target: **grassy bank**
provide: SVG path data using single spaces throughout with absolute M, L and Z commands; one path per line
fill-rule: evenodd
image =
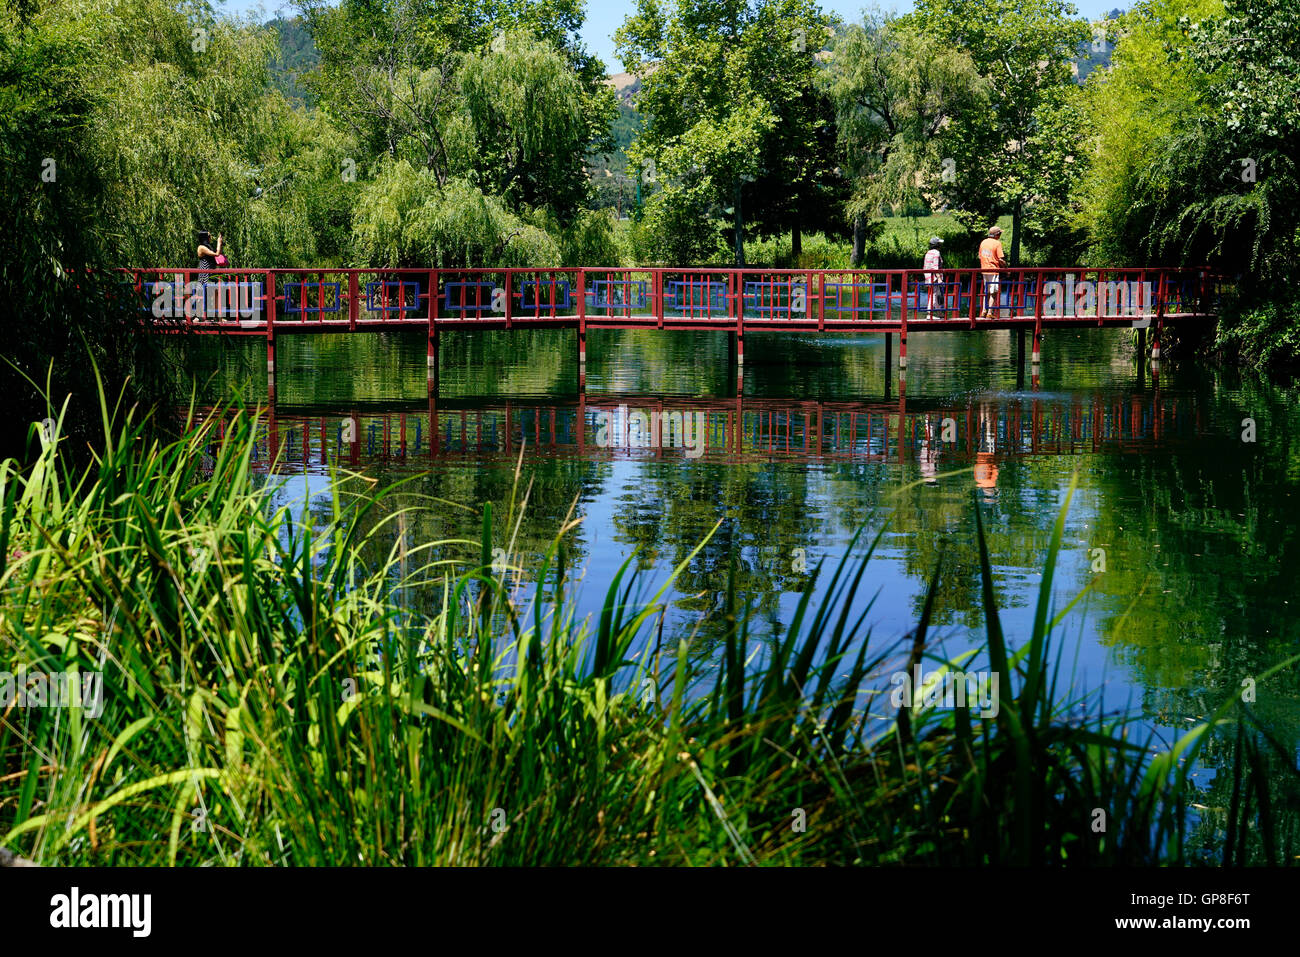
M 626 565 L 594 620 L 576 620 L 566 525 L 540 563 L 492 540 L 488 513 L 481 542 L 432 543 L 403 554 L 390 531 L 401 512 L 370 522 L 377 500 L 363 480 L 346 483 L 309 527 L 256 486 L 249 473 L 256 421 L 240 416 L 221 438 L 201 423 L 174 444 L 155 443 L 141 424 L 105 418 L 104 451 L 89 471 L 69 473 L 53 436 L 29 471 L 0 475 L 0 662 L 8 672 L 104 673 L 103 711 L 5 706 L 0 724 L 0 845 L 44 864 L 316 865 L 321 864 L 1113 864 L 1181 861 L 1190 761 L 1230 705 L 1158 754 L 1119 718 L 1066 719 L 1058 695 L 1051 580 L 1065 512 L 1054 527 L 1032 632 L 1014 649 L 1001 630 L 981 527 L 989 687 L 997 681 L 997 714 L 891 704 L 889 674 L 925 661 L 930 602 L 902 646 L 864 631 L 873 542 L 857 540 L 839 567 L 820 569 L 824 601 L 806 591 L 779 647 L 751 648 L 743 596 L 730 589 L 727 635 L 708 656 L 661 632 L 665 591 L 642 603 Z M 1252 763 L 1243 760 L 1244 801 L 1224 818 L 1246 849 L 1279 853 L 1280 830 L 1257 828 L 1260 803 L 1250 806 Z M 414 618 L 397 596 L 419 586 L 444 596 L 436 614 Z M 511 584 L 524 564 L 538 602 Z M 528 496 L 523 482 L 506 526 L 515 528 Z

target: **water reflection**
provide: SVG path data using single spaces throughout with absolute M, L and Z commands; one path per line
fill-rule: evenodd
M 371 521 L 408 506 L 435 504 L 409 517 L 401 536 L 406 549 L 443 538 L 476 539 L 484 503 L 493 503 L 498 542 L 515 535 L 521 553 L 540 557 L 571 508 L 582 520 L 570 548 L 575 567 L 584 569 L 581 612 L 596 612 L 622 560 L 634 554 L 651 590 L 723 519 L 677 585 L 667 626 L 709 641 L 735 558 L 740 589 L 755 608 L 757 639 L 780 635 L 818 562 L 836 563 L 859 528 L 884 533 L 863 594 L 872 640 L 898 641 L 914 626 L 926 584 L 944 554 L 934 613 L 940 645 L 951 654 L 982 640 L 983 610 L 972 511 L 977 500 L 984 513 L 1004 629 L 1013 645 L 1028 635 L 1050 532 L 1072 474 L 1079 476 L 1053 590 L 1057 612 L 1081 595 L 1057 634 L 1063 685 L 1102 689 L 1106 708 L 1135 708 L 1162 734 L 1173 737 L 1295 649 L 1300 583 L 1294 517 L 1300 470 L 1300 411 L 1293 386 L 1185 364 L 1143 370 L 1125 337 L 1111 330 L 1079 330 L 1046 338 L 1041 367 L 1018 363 L 1010 334 L 913 336 L 905 375 L 886 361 L 884 336 L 747 336 L 745 366 L 736 368 L 724 334 L 591 333 L 583 391 L 571 338 L 555 332 L 445 336 L 436 393 L 427 392 L 423 339 L 381 336 L 285 339 L 278 352 L 277 404 L 263 416 L 255 468 L 275 462 L 280 494 L 324 502 L 335 465 L 383 484 L 411 478 Z M 199 343 L 206 400 L 265 397 L 264 356 L 257 343 Z M 1300 736 L 1300 693 L 1280 675 L 1261 684 L 1256 709 L 1287 748 Z M 1233 753 L 1230 742 L 1214 744 L 1198 774 L 1207 808 L 1225 803 L 1214 769 Z M 670 441 L 634 443 L 633 411 L 669 427 Z M 699 449 L 671 439 L 673 416 L 699 417 Z M 504 519 L 517 486 L 531 486 L 526 517 L 516 532 Z M 1280 775 L 1277 800 L 1300 802 Z M 517 573 L 524 596 L 532 586 L 528 563 Z M 409 602 L 433 610 L 433 597 L 411 593 Z M 1245 418 L 1252 420 L 1258 441 L 1243 441 Z
M 895 401 L 797 400 L 739 396 L 724 399 L 621 393 L 507 400 L 444 398 L 432 393 L 425 402 L 355 405 L 349 408 L 276 405 L 264 410 L 253 460 L 255 470 L 326 473 L 332 467 L 426 468 L 468 459 L 484 462 L 526 456 L 638 460 L 684 458 L 736 463 L 779 458 L 809 464 L 828 461 L 917 463 L 926 481 L 935 482 L 941 468 L 974 466 L 977 486 L 996 489 L 999 462 L 1017 457 L 1097 454 L 1143 454 L 1174 449 L 1196 441 L 1205 428 L 1205 408 L 1196 395 L 1162 394 L 1158 388 L 1148 392 L 1114 390 L 1104 395 L 1011 393 L 954 399 L 908 398 L 902 389 Z

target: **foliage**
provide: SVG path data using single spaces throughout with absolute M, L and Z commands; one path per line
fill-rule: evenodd
M 1263 294 L 1246 290 L 1229 297 L 1224 302 L 1214 347 L 1254 368 L 1294 368 L 1300 365 L 1300 295 L 1284 292 Z
M 608 129 L 614 110 L 612 92 L 604 85 L 601 65 L 586 53 L 577 37 L 582 4 L 569 0 L 435 3 L 418 0 L 331 4 L 306 0 L 300 4 L 321 54 L 321 69 L 307 78 L 325 110 L 356 135 L 365 161 L 398 160 L 431 171 L 440 187 L 455 179 L 468 179 L 486 193 L 500 196 L 514 214 L 547 203 L 563 221 L 571 217 L 585 198 L 584 153 L 608 146 Z
M 511 266 L 559 266 L 562 252 L 548 233 L 509 212 L 499 197 L 485 194 L 467 180 L 453 179 L 440 186 L 431 170 L 415 168 L 405 160 L 383 162 L 374 177 L 363 184 L 355 211 L 355 251 L 363 262 L 393 267 L 445 266 L 476 266 L 487 263 Z
M 1093 72 L 1086 85 L 1084 102 L 1089 158 L 1079 189 L 1082 223 L 1088 234 L 1090 264 L 1115 266 L 1147 261 L 1152 252 L 1145 246 L 1149 223 L 1137 208 L 1138 181 L 1175 134 L 1206 110 L 1206 79 L 1189 58 L 1185 17 L 1200 19 L 1222 9 L 1221 0 L 1144 0 L 1120 18 L 1115 27 L 1118 41 L 1110 68 Z
M 963 213 L 972 228 L 984 227 L 1003 211 L 1014 217 L 1009 255 L 1011 265 L 1018 264 L 1027 210 L 1059 201 L 1063 168 L 1075 149 L 1072 137 L 1061 143 L 1059 136 L 1044 135 L 1043 110 L 1059 111 L 1070 101 L 1074 83 L 1069 64 L 1090 31 L 1070 3 L 1060 0 L 920 0 L 909 19 L 923 34 L 966 50 L 988 86 L 990 104 L 986 110 L 966 110 L 956 114 L 938 135 L 943 156 L 953 162 L 948 180 L 938 170 L 930 173 L 931 188 Z M 1052 128 L 1057 135 L 1074 131 L 1060 123 Z M 1050 213 L 1033 217 L 1042 224 Z
M 458 76 L 474 135 L 473 166 L 480 171 L 479 186 L 517 209 L 549 205 L 564 220 L 572 216 L 586 197 L 586 169 L 574 160 L 590 146 L 591 132 L 583 121 L 584 91 L 580 80 L 556 51 L 530 40 L 526 33 L 510 31 L 479 55 L 466 57 Z
M 1148 262 L 1212 266 L 1237 280 L 1238 295 L 1225 304 L 1215 347 L 1249 362 L 1268 364 L 1292 362 L 1295 300 L 1290 287 L 1300 262 L 1300 217 L 1293 199 L 1300 184 L 1300 39 L 1294 5 L 1258 0 L 1150 0 L 1121 20 L 1122 34 L 1112 67 L 1089 84 L 1087 108 L 1096 128 L 1093 167 L 1083 180 L 1082 201 L 1094 262 Z
M 99 73 L 114 67 L 114 48 L 104 41 L 105 35 L 121 38 L 122 21 L 103 22 L 90 11 L 31 8 L 22 22 L 7 9 L 0 15 L 0 295 L 4 302 L 0 323 L 5 345 L 0 365 L 0 389 L 9 404 L 0 432 L 0 454 L 25 457 L 32 446 L 32 425 L 52 415 L 45 395 L 73 396 L 67 413 L 66 430 L 80 441 L 94 433 L 99 413 L 86 388 L 88 358 L 119 382 L 132 381 L 128 401 L 152 402 L 161 394 L 162 370 L 158 344 L 138 334 L 135 317 L 114 294 L 118 288 L 109 270 L 117 251 L 96 225 L 105 211 L 104 197 L 118 187 L 102 153 L 97 118 L 113 101 Z
M 301 76 L 315 68 L 320 59 L 310 32 L 301 17 L 286 19 L 277 17 L 267 22 L 267 26 L 277 32 L 279 55 L 271 63 L 271 74 L 276 85 L 290 100 L 298 100 L 309 106 L 314 104 L 314 97 L 300 82 Z
M 727 243 L 725 227 L 712 213 L 714 208 L 713 190 L 706 180 L 692 180 L 669 185 L 653 195 L 646 204 L 635 230 L 637 258 L 643 264 L 683 265 L 723 264 L 734 259 L 734 251 Z
M 925 177 L 943 169 L 943 156 L 938 135 L 960 115 L 986 111 L 990 84 L 980 76 L 968 51 L 896 17 L 873 17 L 861 26 L 849 26 L 835 39 L 829 69 L 822 80 L 835 107 L 841 156 L 854 191 L 846 212 L 860 223 L 888 211 L 919 204 L 937 205 L 938 195 L 933 186 L 927 191 Z M 857 235 L 866 239 L 860 225 Z
M 1176 132 L 1139 185 L 1139 211 L 1148 215 L 1152 224 L 1150 246 L 1184 261 L 1211 261 L 1236 274 L 1250 273 L 1256 283 L 1290 283 L 1300 262 L 1300 214 L 1294 200 L 1300 181 L 1300 15 L 1293 5 L 1265 0 L 1227 0 L 1223 15 L 1198 22 L 1189 27 L 1190 56 L 1208 79 L 1207 100 L 1218 108 Z
M 643 167 L 653 161 L 652 177 L 662 181 L 665 198 L 660 201 L 655 214 L 693 230 L 680 244 L 681 251 L 698 253 L 712 245 L 711 224 L 690 220 L 689 213 L 716 207 L 733 220 L 732 242 L 736 265 L 744 266 L 745 206 L 763 180 L 762 202 L 776 224 L 823 191 L 829 157 L 826 138 L 828 115 L 814 88 L 816 53 L 826 36 L 826 21 L 809 0 L 728 0 L 722 4 L 700 0 L 640 0 L 637 10 L 621 27 L 615 37 L 626 70 L 641 77 L 638 108 L 646 118 L 646 127 L 630 151 L 633 163 Z
M 562 261 L 565 266 L 615 266 L 632 264 L 616 221 L 608 210 L 582 210 L 567 229 L 562 230 Z

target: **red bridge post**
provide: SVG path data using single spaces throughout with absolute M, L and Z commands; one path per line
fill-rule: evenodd
M 1044 300 L 1045 274 L 1041 270 L 1037 272 L 1035 294 L 1034 329 L 1031 356 L 1031 364 L 1036 365 L 1040 362 L 1040 342 L 1042 327 L 1043 305 Z
M 1153 361 L 1158 361 L 1160 357 L 1160 347 L 1167 294 L 1167 270 L 1162 268 L 1160 272 L 1160 276 L 1157 295 L 1156 322 L 1152 340 L 1152 350 L 1151 357 Z
M 438 294 L 438 270 L 432 269 L 429 274 L 428 284 L 427 367 L 427 389 L 430 394 L 436 394 L 438 378 L 439 342 L 439 329 L 437 324 Z
M 585 269 L 579 269 L 577 275 L 578 315 L 578 328 L 577 337 L 579 370 L 578 368 L 579 390 L 585 392 L 586 335 Z

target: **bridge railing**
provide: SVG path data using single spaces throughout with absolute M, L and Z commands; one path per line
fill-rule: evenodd
M 584 312 L 586 321 L 609 322 L 617 320 L 662 324 L 664 317 L 662 289 L 662 270 L 643 268 L 602 268 L 582 269 L 582 287 L 585 293 Z
M 1043 323 L 1173 318 L 1213 315 L 1225 280 L 1206 269 L 1038 267 L 1007 268 L 990 275 L 977 269 L 913 270 L 807 270 L 635 267 L 475 269 L 128 269 L 122 281 L 145 314 L 189 328 L 216 329 L 271 325 L 322 328 L 378 328 L 416 323 L 467 322 L 505 325 L 669 325 L 676 328 L 816 327 L 979 324 L 991 320 Z
M 121 284 L 139 311 L 165 326 L 188 327 L 198 322 L 237 327 L 244 323 L 257 324 L 264 321 L 270 305 L 270 273 L 264 270 L 250 270 L 141 269 L 128 271 Z

